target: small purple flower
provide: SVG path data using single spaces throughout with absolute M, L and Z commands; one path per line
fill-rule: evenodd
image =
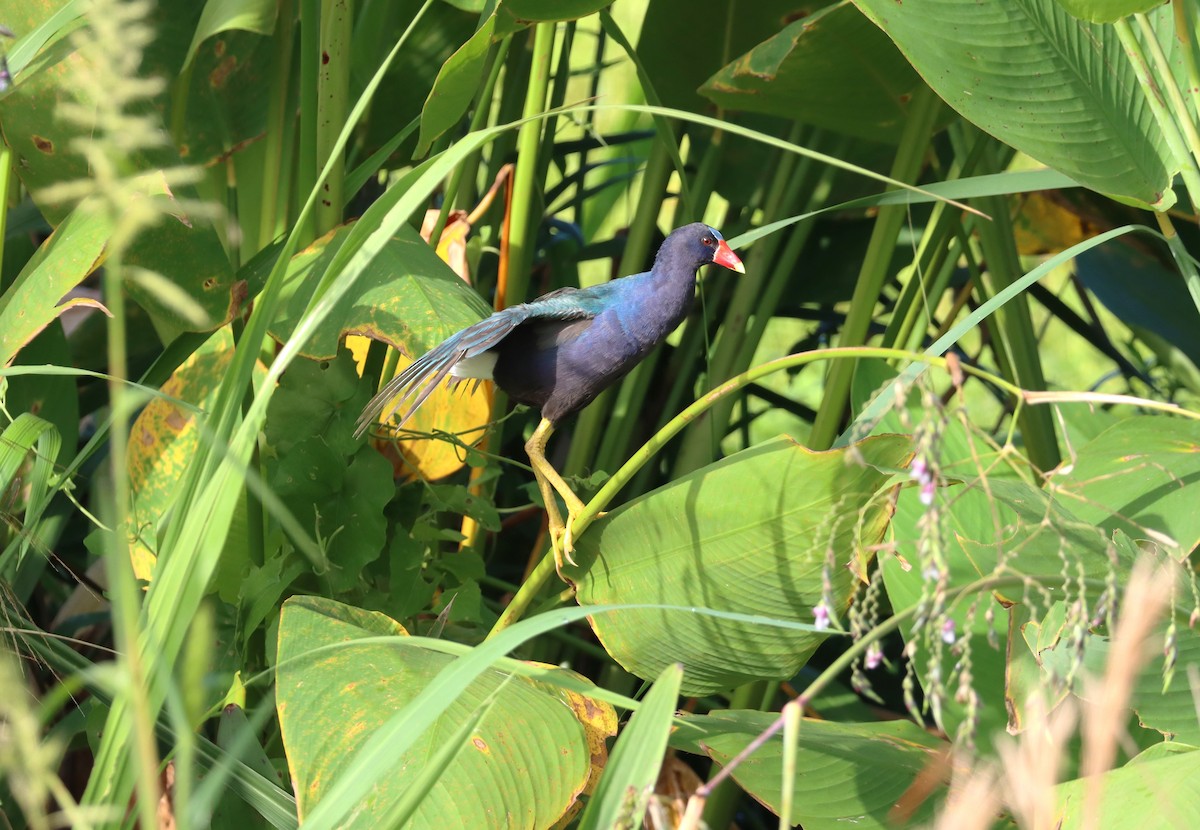
M 910 479 L 923 483 L 929 480 L 929 471 L 927 462 L 923 456 L 916 456 L 913 460 L 910 466 Z
M 944 643 L 949 644 L 953 644 L 956 640 L 956 625 L 954 619 L 946 619 L 943 624 L 941 630 L 941 637 Z
M 930 480 L 922 482 L 919 494 L 919 499 L 924 506 L 932 506 L 936 490 L 936 484 L 931 478 Z
M 864 661 L 864 665 L 867 670 L 873 670 L 879 667 L 883 661 L 883 653 L 880 647 L 876 644 L 872 644 L 867 650 Z
M 828 629 L 830 625 L 830 615 L 828 609 L 823 602 L 813 608 L 814 619 L 814 624 L 817 629 L 822 631 Z
M 933 582 L 939 581 L 941 577 L 941 573 L 936 565 L 932 563 L 922 570 L 922 576 L 926 581 Z

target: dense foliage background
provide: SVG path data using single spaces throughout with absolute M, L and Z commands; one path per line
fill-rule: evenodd
M 0 193 L 0 575 L 7 647 L 0 655 L 0 798 L 8 827 L 731 827 L 1195 827 L 1200 820 L 1200 645 L 1194 555 L 1200 540 L 1200 284 L 1197 0 L 858 0 L 851 2 L 672 0 L 0 0 Z M 578 565 L 557 578 L 538 495 L 520 447 L 538 419 L 487 386 L 438 391 L 406 427 L 353 435 L 363 405 L 406 361 L 490 312 L 562 286 L 589 285 L 646 268 L 669 229 L 699 219 L 722 230 L 748 271 L 702 273 L 696 311 L 659 351 L 553 437 L 550 455 L 588 505 L 575 524 Z

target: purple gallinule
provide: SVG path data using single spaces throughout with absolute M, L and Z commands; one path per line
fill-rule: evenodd
M 419 358 L 382 388 L 365 408 L 356 427 L 360 435 L 379 417 L 407 405 L 397 426 L 401 426 L 426 399 L 441 380 L 491 379 L 516 402 L 541 408 L 542 419 L 525 446 L 546 507 L 556 564 L 561 569 L 563 555 L 572 564 L 571 522 L 584 506 L 545 457 L 546 444 L 557 423 L 591 403 L 600 393 L 624 376 L 683 321 L 693 304 L 698 268 L 710 262 L 744 274 L 744 265 L 714 228 L 695 222 L 672 231 L 659 249 L 652 270 L 583 289 L 561 288 L 530 302 L 510 307 L 456 333 Z M 555 500 L 556 490 L 567 506 L 567 520 L 564 524 Z

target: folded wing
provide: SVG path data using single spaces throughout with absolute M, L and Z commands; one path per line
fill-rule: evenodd
M 561 289 L 533 302 L 510 307 L 456 333 L 419 358 L 384 386 L 365 408 L 356 424 L 356 436 L 363 434 L 376 420 L 388 417 L 398 410 L 403 410 L 397 426 L 402 426 L 424 402 L 440 382 L 462 361 L 481 355 L 497 346 L 521 324 L 534 319 L 561 320 L 583 320 L 594 316 L 587 303 L 574 302 L 571 295 L 584 293 L 573 289 Z

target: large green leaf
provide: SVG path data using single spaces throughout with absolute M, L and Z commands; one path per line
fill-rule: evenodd
M 355 292 L 343 298 L 327 316 L 300 353 L 315 360 L 333 359 L 345 334 L 359 334 L 383 341 L 413 356 L 421 354 L 451 334 L 491 313 L 487 306 L 436 254 L 415 231 L 405 225 L 371 261 L 358 281 Z M 289 338 L 328 266 L 353 228 L 353 224 L 339 227 L 296 256 L 290 264 L 283 291 L 286 304 L 269 331 L 280 342 Z
M 0 297 L 0 367 L 10 364 L 20 349 L 66 309 L 80 304 L 99 306 L 95 301 L 78 298 L 60 303 L 68 293 L 100 266 L 112 228 L 104 216 L 86 211 L 75 211 L 66 218 L 30 259 L 4 295 Z
M 1180 741 L 1200 745 L 1200 714 L 1197 710 L 1194 683 L 1195 672 L 1200 669 L 1200 635 L 1179 619 L 1176 630 L 1176 648 L 1175 661 L 1169 684 L 1165 683 L 1165 658 L 1161 652 L 1140 672 L 1135 686 L 1132 706 L 1142 724 Z
M 1115 21 L 1135 13 L 1147 12 L 1163 4 L 1163 0 L 1056 0 L 1074 16 L 1090 21 L 1101 23 Z
M 840 3 L 795 21 L 718 72 L 701 87 L 699 92 L 723 108 L 773 114 L 875 141 L 899 140 L 913 95 L 924 83 L 889 39 L 851 4 Z
M 494 669 L 472 682 L 358 807 L 347 827 L 379 827 L 382 814 L 406 791 L 423 766 L 467 718 L 494 695 L 493 709 L 437 782 L 427 792 L 409 828 L 471 827 L 475 828 L 548 827 L 563 814 L 588 782 L 592 761 L 585 729 L 576 713 L 581 696 Z M 281 728 L 302 821 L 347 766 L 374 731 L 413 698 L 454 657 L 427 649 L 375 640 L 354 646 L 352 641 L 381 636 L 404 637 L 404 629 L 387 617 L 316 597 L 295 597 L 285 603 L 280 622 L 276 696 Z M 588 700 L 596 708 L 608 705 Z
M 144 196 L 160 202 L 161 221 L 138 236 L 126 252 L 124 263 L 164 274 L 200 306 L 207 320 L 204 324 L 191 323 L 179 314 L 177 306 L 135 280 L 128 283 L 130 294 L 160 324 L 171 330 L 210 330 L 231 319 L 243 299 L 232 269 L 212 222 L 190 214 L 183 200 L 196 198 L 191 187 L 172 188 L 150 171 L 179 166 L 179 155 L 173 147 L 166 146 L 130 154 L 130 169 L 147 173 Z M 92 175 L 84 158 L 71 146 L 74 140 L 92 132 L 59 117 L 59 104 L 74 101 L 86 111 L 96 106 L 87 96 L 83 75 L 94 70 L 67 39 L 61 39 L 44 49 L 25 69 L 14 88 L 0 99 L 0 127 L 5 141 L 19 160 L 15 169 L 49 223 L 58 227 L 74 209 L 72 202 L 51 202 L 40 195 L 50 185 L 87 179 Z M 58 4 L 45 4 L 40 21 L 49 18 Z M 150 110 L 149 104 L 139 101 L 140 115 Z
M 879 540 L 890 512 L 879 492 L 889 475 L 856 460 L 861 457 L 885 467 L 898 468 L 910 451 L 907 436 L 880 436 L 842 450 L 814 453 L 785 436 L 752 448 L 675 481 L 616 510 L 593 525 L 579 541 L 576 556 L 582 566 L 573 572 L 580 604 L 645 603 L 704 608 L 811 624 L 826 581 L 831 585 L 832 615 L 845 610 L 853 571 L 860 571 L 860 547 Z M 674 661 L 685 664 L 684 692 L 695 695 L 734 686 L 756 678 L 792 676 L 825 637 L 821 633 L 663 610 L 634 609 L 592 619 L 593 628 L 609 653 L 633 674 L 650 679 Z
M 361 584 L 363 569 L 380 556 L 386 542 L 387 526 L 383 511 L 395 492 L 392 466 L 381 454 L 353 435 L 354 420 L 365 404 L 370 393 L 358 380 L 352 358 L 344 349 L 333 361 L 296 360 L 283 377 L 268 409 L 263 454 L 265 473 L 270 486 L 306 532 L 319 538 L 332 567 L 323 575 L 333 592 L 342 593 Z
M 466 43 L 461 46 L 441 67 L 421 113 L 421 126 L 415 155 L 419 157 L 425 155 L 433 141 L 460 120 L 479 91 L 496 27 L 497 14 L 493 13 Z
M 930 86 L 963 116 L 1007 143 L 1093 189 L 1164 209 L 1174 203 L 1171 181 L 1176 168 L 1131 65 L 1113 29 L 1076 19 L 1054 0 L 855 0 L 856 4 L 888 34 Z M 1176 44 L 1170 9 L 1161 8 L 1149 17 L 1180 80 L 1186 81 L 1181 49 Z
M 1056 496 L 1081 521 L 1092 523 L 1109 532 L 1120 529 L 1135 540 L 1153 540 L 1177 560 L 1188 555 L 1200 542 L 1200 465 L 1200 422 L 1161 415 L 1139 415 L 1124 419 L 1078 449 L 1070 465 L 1051 479 Z
M 830 0 L 818 0 L 801 6 L 793 0 L 766 0 L 734 6 L 722 0 L 650 0 L 637 44 L 638 56 L 655 85 L 655 89 L 664 106 L 702 112 L 711 106 L 697 91 L 704 82 L 732 60 L 774 35 L 783 27 L 797 18 L 829 4 Z
M 1050 824 L 1063 830 L 1088 827 L 1115 830 L 1137 827 L 1141 830 L 1170 830 L 1200 826 L 1200 787 L 1195 786 L 1200 774 L 1200 751 L 1169 752 L 1152 747 L 1122 767 L 1103 774 L 1099 782 L 1099 803 L 1094 803 L 1090 779 L 1078 779 L 1057 786 L 1058 814 Z M 1098 820 L 1092 824 L 1086 820 L 1089 816 Z
M 840 723 L 805 718 L 800 727 L 794 786 L 795 800 L 790 822 L 802 824 L 805 830 L 828 828 L 890 828 L 898 826 L 889 813 L 939 752 L 948 745 L 909 721 L 895 720 L 876 723 Z M 719 764 L 725 764 L 778 717 L 775 713 L 730 710 L 703 716 L 682 716 L 684 724 L 672 738 L 673 746 L 694 751 L 703 751 Z M 735 769 L 732 776 L 747 791 L 778 814 L 781 809 L 781 783 L 783 779 L 783 739 L 776 735 Z M 933 803 L 928 800 L 916 818 L 929 817 Z
M 265 35 L 271 34 L 274 29 L 277 7 L 277 0 L 210 0 L 206 3 L 185 58 L 185 65 L 191 61 L 201 44 L 206 40 L 223 32 L 231 30 L 243 30 Z

